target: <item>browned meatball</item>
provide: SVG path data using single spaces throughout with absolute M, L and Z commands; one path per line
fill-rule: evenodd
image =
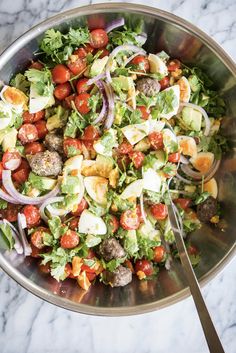
M 132 281 L 132 273 L 130 269 L 120 265 L 120 266 L 116 268 L 113 272 L 108 271 L 104 271 L 103 276 L 105 280 L 105 282 L 110 284 L 113 287 L 125 286 Z
M 101 244 L 99 249 L 100 251 L 100 255 L 107 261 L 109 261 L 113 259 L 116 259 L 124 257 L 126 254 L 123 248 L 118 241 L 114 238 L 107 238 L 109 239 L 105 239 Z
M 138 91 L 142 92 L 145 96 L 150 97 L 156 95 L 160 90 L 160 85 L 157 79 L 147 78 L 142 78 L 137 81 L 136 87 Z
M 44 151 L 46 152 L 41 152 L 37 153 L 34 155 L 28 155 L 27 158 L 31 168 L 34 173 L 40 176 L 58 176 L 62 171 L 62 164 L 63 164 L 60 156 L 56 151 L 50 152 L 52 151 Z
M 45 145 L 49 151 L 56 151 L 61 154 L 62 152 L 63 154 L 63 137 L 57 134 L 53 133 L 50 133 L 45 136 Z
M 200 221 L 205 222 L 211 221 L 210 220 L 211 218 L 216 215 L 217 211 L 217 200 L 211 196 L 209 196 L 204 202 L 200 203 L 197 207 L 197 215 Z

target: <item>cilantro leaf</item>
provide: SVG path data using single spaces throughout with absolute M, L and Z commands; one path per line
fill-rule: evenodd
M 61 221 L 59 217 L 53 217 L 52 219 L 48 221 L 49 228 L 54 238 L 55 239 L 59 239 L 68 229 L 68 227 L 66 226 L 62 226 Z
M 30 84 L 28 80 L 26 78 L 24 74 L 18 73 L 10 80 L 10 85 L 13 86 L 18 89 L 27 94 L 29 91 Z
M 70 45 L 76 45 L 77 47 L 84 44 L 89 43 L 89 35 L 90 37 L 89 31 L 87 27 L 82 28 L 81 26 L 80 28 L 76 29 L 70 28 L 70 29 L 67 35 L 67 41 L 68 41 Z
M 6 209 L 8 204 L 7 201 L 4 200 L 0 198 L 0 210 Z
M 50 29 L 45 32 L 44 37 L 41 43 L 40 44 L 40 49 L 42 49 L 46 54 L 50 55 L 54 53 L 54 51 L 62 47 L 63 45 L 63 40 L 62 42 L 63 37 L 60 31 L 54 30 L 55 29 Z

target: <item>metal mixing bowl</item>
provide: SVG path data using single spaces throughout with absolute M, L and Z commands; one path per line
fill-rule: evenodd
M 49 19 L 33 28 L 12 44 L 0 57 L 0 79 L 7 83 L 12 74 L 24 69 L 33 55 L 43 34 L 47 29 L 53 27 L 64 31 L 70 26 L 85 25 L 88 19 L 90 23 L 106 23 L 117 17 L 123 16 L 130 21 L 143 20 L 148 37 L 146 49 L 154 53 L 164 48 L 172 57 L 180 58 L 183 62 L 196 64 L 204 68 L 226 99 L 227 103 L 227 116 L 223 125 L 224 131 L 233 143 L 236 136 L 235 120 L 232 115 L 236 113 L 236 66 L 222 48 L 203 32 L 189 23 L 169 13 L 152 8 L 133 4 L 116 3 L 112 4 L 108 3 L 77 8 L 63 13 Z M 132 283 L 125 287 L 113 289 L 98 283 L 86 293 L 71 280 L 67 280 L 60 284 L 46 276 L 39 273 L 35 264 L 35 260 L 30 258 L 22 259 L 19 255 L 9 254 L 0 248 L 0 265 L 5 272 L 25 288 L 37 296 L 54 304 L 71 310 L 87 314 L 117 316 L 143 313 L 167 306 L 187 297 L 189 293 L 180 263 L 176 260 L 170 271 L 162 270 L 157 279 L 152 281 L 139 281 L 134 278 Z M 225 221 L 227 226 L 223 233 L 217 227 L 204 226 L 197 232 L 192 235 L 192 241 L 201 250 L 201 261 L 195 272 L 202 285 L 218 273 L 235 254 L 235 238 L 234 229 L 236 221 L 235 207 L 236 195 L 236 160 L 233 156 L 233 150 L 222 163 L 218 173 L 219 189 L 219 198 L 223 205 Z

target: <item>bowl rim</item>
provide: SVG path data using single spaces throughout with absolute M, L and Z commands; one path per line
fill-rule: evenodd
M 147 15 L 166 20 L 176 26 L 200 39 L 205 45 L 211 49 L 218 58 L 222 61 L 232 74 L 236 78 L 236 65 L 232 59 L 219 44 L 203 31 L 188 21 L 177 16 L 169 12 L 148 6 L 129 3 L 120 3 L 105 3 L 86 5 L 88 6 L 77 7 L 51 17 L 39 23 L 15 40 L 8 48 L 4 50 L 0 56 L 0 70 L 11 57 L 21 48 L 38 35 L 43 33 L 48 29 L 77 16 L 82 16 L 92 14 L 113 12 L 118 13 L 126 10 L 132 12 L 142 15 Z M 170 296 L 150 303 L 127 307 L 114 307 L 112 308 L 91 306 L 84 304 L 72 302 L 65 298 L 60 297 L 43 289 L 31 281 L 23 275 L 15 268 L 9 264 L 7 260 L 0 253 L 0 268 L 25 289 L 40 298 L 59 307 L 84 314 L 102 316 L 122 316 L 135 315 L 149 312 L 172 305 L 190 296 L 189 288 L 187 287 L 176 293 Z M 234 243 L 228 253 L 209 271 L 199 279 L 201 288 L 222 271 L 225 266 L 233 259 L 236 253 L 236 243 Z

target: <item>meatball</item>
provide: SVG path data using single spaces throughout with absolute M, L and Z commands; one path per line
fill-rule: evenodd
M 200 203 L 197 207 L 197 214 L 200 221 L 205 222 L 211 221 L 210 220 L 211 218 L 216 215 L 217 211 L 217 200 L 211 196 L 209 196 L 204 202 Z
M 124 257 L 126 254 L 123 248 L 118 241 L 114 238 L 107 238 L 109 239 L 105 239 L 101 244 L 99 249 L 100 251 L 100 255 L 107 261 L 109 261 L 113 259 L 116 259 Z
M 120 266 L 116 268 L 113 272 L 108 271 L 104 271 L 104 276 L 105 282 L 110 284 L 113 287 L 125 286 L 132 281 L 132 273 L 130 269 L 120 265 Z
M 50 152 L 52 151 L 44 151 L 46 152 L 41 152 L 34 154 L 36 155 L 31 155 L 27 156 L 28 161 L 33 172 L 38 175 L 41 176 L 55 176 L 59 175 L 62 171 L 62 164 L 63 164 L 60 156 L 56 151 Z
M 160 90 L 160 85 L 157 79 L 147 78 L 142 78 L 137 81 L 136 87 L 138 91 L 142 92 L 145 96 L 150 97 L 156 95 Z
M 59 153 L 63 153 L 63 137 L 54 133 L 50 133 L 46 135 L 45 140 L 45 145 L 49 151 L 57 151 Z

